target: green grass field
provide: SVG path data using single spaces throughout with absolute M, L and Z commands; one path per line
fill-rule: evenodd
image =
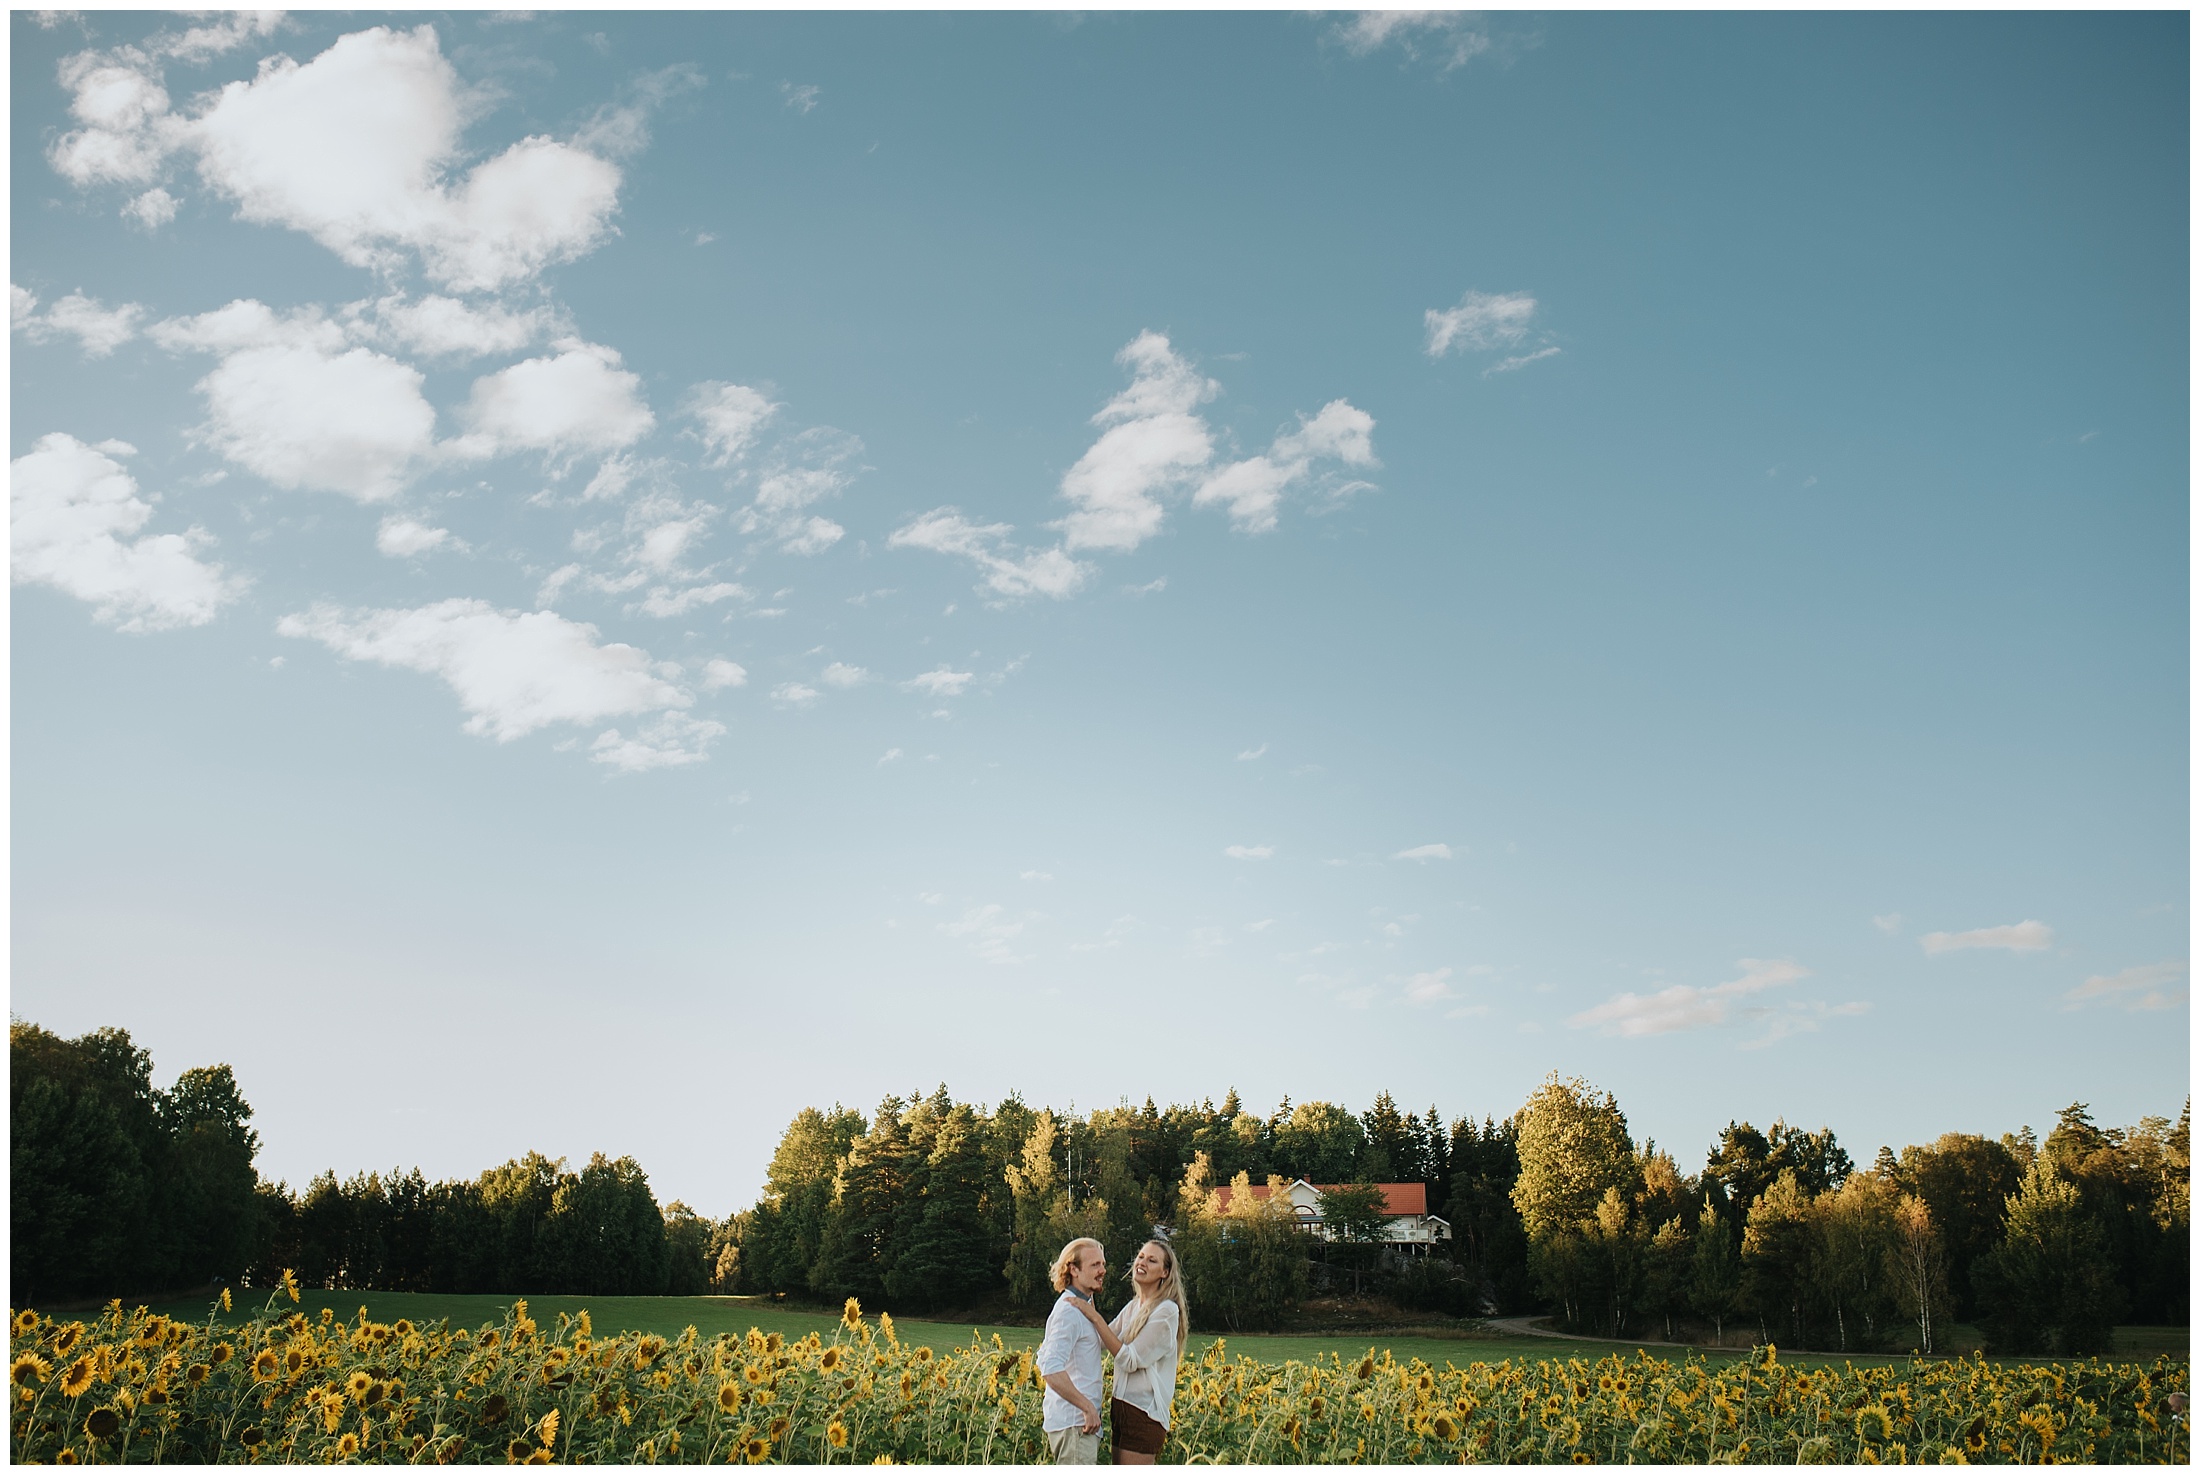
M 1625 1342 L 1594 1342 L 1462 1330 L 1451 1335 L 1238 1335 L 1227 1338 L 1229 1349 L 1271 1363 L 1358 1354 L 1372 1345 L 1402 1360 L 1419 1358 L 1436 1367 L 1524 1358 L 1600 1356 L 1612 1352 L 1630 1353 L 1640 1344 L 1655 1357 L 1686 1356 L 1682 1349 Z M 756 1328 L 795 1339 L 815 1331 L 828 1338 L 838 1326 L 837 1316 L 824 1310 L 748 1297 L 576 1297 L 547 1295 L 527 1298 L 531 1315 L 544 1322 L 587 1309 L 597 1328 L 676 1335 L 692 1324 L 704 1337 Z M 501 1319 L 513 1298 L 501 1295 L 439 1295 L 397 1292 L 308 1290 L 301 1307 L 316 1316 L 325 1305 L 347 1320 L 363 1305 L 374 1320 L 451 1321 L 454 1325 L 474 1326 Z M 1040 1329 L 895 1318 L 902 1341 L 943 1349 L 968 1343 L 974 1333 L 988 1344 L 996 1334 L 1012 1350 L 1037 1346 Z M 2124 1327 L 2117 1330 L 2117 1355 L 2138 1360 L 2189 1356 L 2188 1328 Z M 1882 1364 L 1908 1361 L 1903 1355 L 1783 1353 L 1783 1360 L 1806 1364 Z M 153 1309 L 196 1323 L 212 1309 L 205 1301 L 157 1303 Z M 264 1298 L 240 1302 L 228 1320 L 240 1320 Z M 1188 1351 L 1195 1357 L 1216 1339 L 1195 1334 Z

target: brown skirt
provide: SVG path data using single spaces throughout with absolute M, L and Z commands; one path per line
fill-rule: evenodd
M 1111 1399 L 1110 1416 L 1114 1448 L 1126 1452 L 1156 1456 L 1161 1452 L 1168 1434 L 1167 1428 L 1142 1410 L 1120 1399 Z

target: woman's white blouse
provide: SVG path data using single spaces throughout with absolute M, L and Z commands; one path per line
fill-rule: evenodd
M 1112 1396 L 1141 1410 L 1165 1427 L 1169 1427 L 1177 1369 L 1177 1333 L 1180 1311 L 1173 1299 L 1160 1301 L 1135 1340 L 1125 1341 L 1121 1350 L 1114 1355 L 1115 1385 Z M 1135 1317 L 1138 1303 L 1135 1297 L 1111 1321 L 1111 1328 L 1119 1339 Z

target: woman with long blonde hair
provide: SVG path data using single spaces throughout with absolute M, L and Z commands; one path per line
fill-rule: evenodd
M 1168 1434 L 1177 1368 L 1189 1333 L 1188 1296 L 1178 1259 L 1169 1243 L 1156 1237 L 1141 1247 L 1129 1274 L 1137 1295 L 1109 1322 L 1088 1302 L 1079 1307 L 1092 1322 L 1104 1347 L 1113 1356 L 1116 1378 L 1110 1413 L 1114 1464 L 1154 1464 Z

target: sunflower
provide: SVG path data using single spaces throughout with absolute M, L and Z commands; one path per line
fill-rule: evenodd
M 836 1347 L 827 1347 L 821 1354 L 818 1361 L 818 1367 L 821 1372 L 830 1372 L 839 1366 L 841 1359 L 840 1349 Z
M 542 1417 L 539 1427 L 539 1435 L 542 1446 L 546 1449 L 554 1444 L 560 1423 L 560 1412 L 553 1408 Z
M 761 1366 L 752 1363 L 745 1365 L 743 1375 L 751 1385 L 762 1385 L 766 1380 L 767 1374 Z
M 717 1396 L 718 1405 L 723 1412 L 732 1413 L 740 1407 L 743 1395 L 739 1382 L 729 1379 L 721 1383 Z
M 121 1417 L 112 1407 L 100 1406 L 91 1411 L 83 1426 L 86 1433 L 93 1438 L 102 1440 L 113 1437 L 121 1427 Z
M 390 1395 L 390 1386 L 378 1380 L 370 1382 L 360 1398 L 363 1407 L 373 1408 Z
M 1418 1392 L 1424 1395 L 1431 1393 L 1435 1385 L 1435 1380 L 1431 1374 L 1424 1372 L 1415 1380 L 1415 1386 Z
M 928 1346 L 920 1346 L 915 1353 L 915 1359 L 920 1363 L 928 1363 L 933 1360 L 934 1353 L 932 1348 Z
M 210 1366 L 205 1363 L 193 1363 L 186 1369 L 185 1376 L 187 1381 L 194 1386 L 203 1383 L 211 1370 Z
M 1354 1370 L 1355 1377 L 1362 1381 L 1369 1380 L 1374 1370 L 1374 1359 L 1371 1351 L 1361 1361 Z
M 400 1318 L 394 1325 L 393 1330 L 400 1339 L 413 1335 L 415 1328 L 409 1319 Z
M 354 1401 L 363 1401 L 366 1393 L 373 1380 L 364 1370 L 354 1370 L 346 1382 L 346 1392 Z
M 338 1440 L 334 1452 L 341 1458 L 349 1459 L 358 1453 L 360 1446 L 358 1434 L 347 1430 Z
M 299 1348 L 292 1346 L 285 1354 L 283 1360 L 285 1371 L 292 1376 L 297 1375 L 303 1368 L 305 1364 L 305 1355 Z
M 27 1353 L 16 1358 L 11 1369 L 12 1382 L 25 1386 L 46 1381 L 52 1374 L 51 1365 L 42 1357 L 34 1353 Z
M 55 1463 L 61 1465 L 74 1465 L 79 1463 L 78 1457 L 73 1449 L 64 1447 L 57 1452 Z
M 862 1312 L 858 1299 L 851 1296 L 845 1300 L 841 1318 L 842 1324 L 851 1330 L 862 1321 Z
M 1876 1402 L 1864 1404 L 1856 1416 L 1855 1425 L 1858 1438 L 1884 1440 L 1891 1437 L 1893 1430 L 1892 1421 L 1884 1406 Z
M 826 1433 L 829 1444 L 834 1448 L 845 1448 L 849 1439 L 849 1432 L 845 1424 L 836 1419 L 829 1423 Z
M 300 1293 L 297 1281 L 292 1271 L 286 1268 L 281 1274 L 281 1288 L 288 1296 L 294 1305 L 300 1301 Z
M 757 1437 L 750 1437 L 741 1448 L 747 1463 L 756 1464 L 764 1462 L 769 1456 L 770 1446 L 764 1439 Z
M 223 1312 L 227 1313 L 233 1311 L 233 1303 L 230 1288 L 224 1287 L 219 1298 L 219 1302 Z
M 534 1446 L 525 1439 L 514 1439 L 507 1447 L 507 1460 L 511 1463 L 525 1462 L 534 1452 Z
M 16 1336 L 25 1336 L 36 1330 L 40 1319 L 37 1312 L 26 1309 L 16 1314 L 13 1321 L 13 1331 Z
M 777 1332 L 768 1333 L 765 1339 L 766 1350 L 775 1355 L 782 1350 L 785 1344 L 782 1335 Z
M 76 1344 L 82 1335 L 84 1329 L 80 1323 L 72 1323 L 57 1334 L 54 1343 L 55 1350 L 58 1355 L 66 1355 Z
M 225 1341 L 215 1344 L 209 1354 L 211 1363 L 218 1365 L 225 1363 L 234 1355 L 233 1345 Z
M 248 1448 L 255 1448 L 265 1441 L 265 1433 L 259 1426 L 248 1426 L 239 1433 L 239 1442 Z
M 80 1396 L 89 1389 L 94 1380 L 96 1367 L 93 1358 L 86 1356 L 77 1359 L 68 1369 L 63 1378 L 62 1391 L 65 1396 L 73 1399 Z
M 256 1380 L 271 1380 L 277 1376 L 280 1368 L 280 1359 L 277 1353 L 271 1349 L 264 1349 L 253 1359 L 253 1373 Z
M 770 1440 L 776 1442 L 785 1436 L 790 1426 L 790 1420 L 784 1416 L 773 1418 L 768 1431 Z

